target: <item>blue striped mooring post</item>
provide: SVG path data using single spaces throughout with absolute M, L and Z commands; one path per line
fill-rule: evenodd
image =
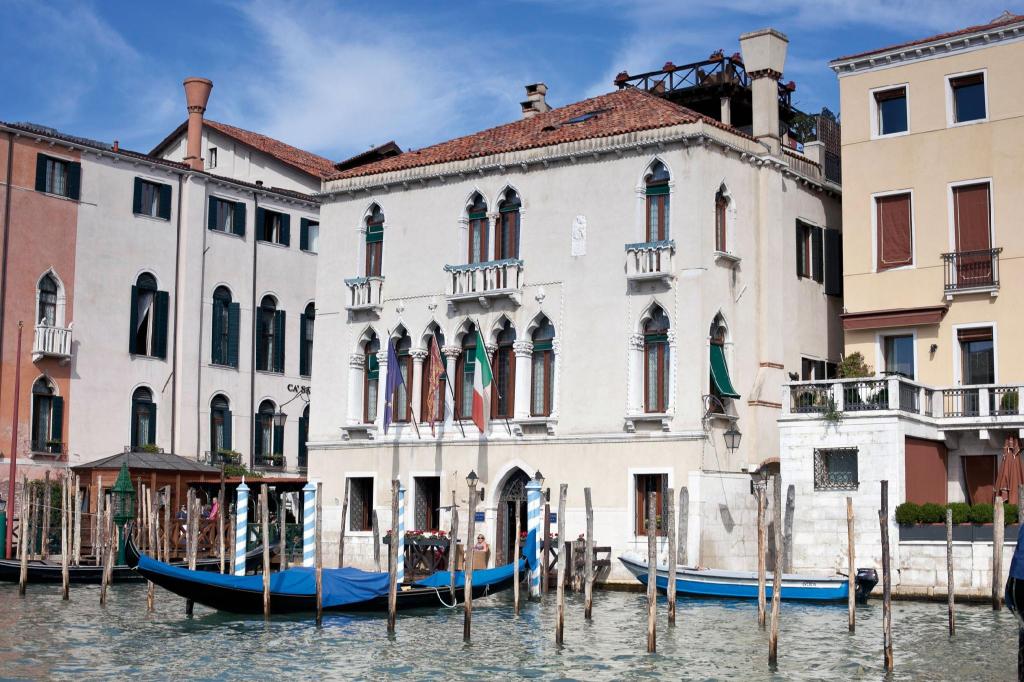
M 534 547 L 536 553 L 535 557 L 530 557 L 532 565 L 529 575 L 529 596 L 534 597 L 540 597 L 540 546 L 541 540 L 540 536 L 541 528 L 541 484 L 537 479 L 532 479 L 525 485 L 527 496 L 527 533 L 534 532 L 537 540 Z
M 313 482 L 307 482 L 303 489 L 304 502 L 303 505 L 303 559 L 302 566 L 311 568 L 315 566 L 315 503 L 316 487 Z
M 236 490 L 236 503 L 235 508 L 236 516 L 235 521 L 234 576 L 244 576 L 246 572 L 246 554 L 247 542 L 249 489 L 243 478 Z
M 405 541 L 405 489 L 400 482 L 398 493 L 398 529 L 397 533 L 398 545 L 398 550 L 396 562 L 397 583 L 400 587 L 404 581 L 404 563 Z

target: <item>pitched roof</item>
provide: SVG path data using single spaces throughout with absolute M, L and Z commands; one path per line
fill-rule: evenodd
M 943 41 L 963 35 L 991 30 L 1001 26 L 1015 23 L 1024 20 L 1024 15 L 1018 15 L 1005 12 L 1001 16 L 988 23 L 971 26 L 949 32 L 937 34 L 932 36 L 907 42 L 840 57 L 833 59 L 831 63 L 839 62 L 871 55 L 933 42 L 934 41 Z
M 331 180 L 363 176 L 546 146 L 593 138 L 606 137 L 637 131 L 671 126 L 704 120 L 713 125 L 741 134 L 739 130 L 638 88 L 628 87 L 610 93 L 571 104 L 510 123 L 414 151 L 338 172 L 326 179 Z
M 268 155 L 311 176 L 323 178 L 335 172 L 334 163 L 329 159 L 295 147 L 274 138 L 258 133 L 209 119 L 204 119 L 204 125 L 248 146 Z M 187 130 L 187 121 L 181 124 L 157 145 L 149 154 L 157 156 L 171 143 Z
M 400 155 L 403 151 L 393 140 L 381 145 L 375 146 L 366 151 L 360 153 L 341 161 L 337 162 L 334 166 L 337 171 L 342 171 L 394 156 Z
M 181 170 L 186 170 L 190 168 L 186 164 L 130 150 L 120 147 L 115 148 L 112 144 L 91 139 L 72 135 L 62 132 L 54 128 L 33 123 L 25 122 L 8 122 L 0 121 L 0 125 L 11 129 L 64 141 L 74 144 L 111 153 L 114 153 Z
M 196 460 L 170 453 L 156 452 L 123 452 L 111 456 L 72 467 L 73 470 L 112 469 L 118 469 L 126 462 L 130 470 L 149 470 L 172 471 L 199 473 L 219 473 L 221 469 L 200 463 Z

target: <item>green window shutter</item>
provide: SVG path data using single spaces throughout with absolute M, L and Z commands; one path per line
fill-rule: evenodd
M 279 244 L 286 246 L 290 246 L 290 214 L 281 214 L 280 221 L 280 235 Z
M 135 345 L 136 337 L 136 332 L 138 325 L 138 313 L 137 309 L 138 295 L 138 287 L 134 285 L 131 287 L 130 314 L 130 324 L 129 353 L 136 353 Z
M 257 460 L 263 456 L 263 444 L 262 431 L 263 419 L 262 415 L 258 414 L 254 418 L 253 424 L 254 438 L 254 450 L 253 457 Z
M 155 295 L 154 331 L 153 346 L 153 357 L 167 358 L 167 345 L 169 302 L 169 294 L 165 291 L 157 291 Z
M 240 304 L 236 303 L 232 303 L 228 305 L 228 353 L 227 364 L 237 368 L 239 364 L 239 344 L 240 322 Z
M 142 445 L 155 445 L 156 441 L 157 423 L 157 405 L 154 403 L 149 403 L 147 406 L 149 414 L 148 442 Z
M 77 162 L 68 162 L 68 169 L 67 197 L 77 201 L 80 199 L 81 171 L 81 164 Z
M 647 186 L 645 192 L 646 196 L 650 196 L 669 195 L 669 187 L 666 183 L 661 185 L 657 185 Z
M 222 320 L 224 305 L 222 301 L 214 299 L 212 307 L 212 313 L 211 336 L 212 343 L 211 362 L 214 364 L 222 365 L 226 363 L 226 358 L 222 356 L 222 351 L 220 339 L 223 332 L 222 328 Z
M 46 162 L 48 157 L 40 152 L 37 156 L 36 179 L 35 190 L 41 192 L 46 192 Z
M 728 370 L 723 347 L 716 344 L 710 344 L 710 355 L 711 377 L 715 387 L 720 395 L 738 400 L 740 397 L 733 385 Z
M 265 209 L 258 207 L 257 206 L 255 218 L 255 228 L 256 240 L 265 241 L 264 237 Z
M 132 208 L 133 214 L 141 214 L 142 192 L 142 186 L 143 182 L 141 178 L 136 177 L 134 180 L 133 201 Z
M 300 367 L 299 374 L 302 376 L 310 376 L 310 361 L 307 344 L 305 342 L 308 319 L 303 313 L 300 317 L 299 341 L 300 345 Z
M 273 360 L 274 364 L 274 371 L 279 372 L 283 372 L 285 363 L 285 332 L 286 328 L 285 323 L 286 315 L 284 310 L 279 310 L 275 312 L 274 323 L 274 346 L 275 356 Z
M 375 353 L 367 355 L 367 371 L 369 380 L 374 380 L 379 379 L 379 362 Z
M 273 454 L 283 454 L 284 450 L 284 427 L 275 425 L 273 428 Z
M 228 410 L 222 410 L 223 428 L 223 446 L 225 450 L 233 450 L 232 441 L 232 413 Z
M 383 225 L 371 225 L 367 227 L 366 238 L 366 242 L 369 243 L 383 242 Z
M 809 274 L 804 271 L 804 264 L 802 255 L 803 235 L 803 227 L 801 223 L 797 221 L 795 230 L 796 242 L 796 273 L 798 277 L 805 277 Z
M 245 236 L 246 206 L 244 202 L 236 202 L 234 206 L 233 225 L 233 234 L 240 236 Z
M 310 221 L 306 218 L 300 218 L 300 250 L 305 251 L 309 250 L 308 230 Z
M 158 214 L 161 219 L 170 220 L 171 204 L 171 185 L 160 185 L 159 200 Z
M 63 423 L 64 401 L 63 397 L 55 396 L 52 399 L 51 429 L 50 438 L 56 441 L 62 441 L 63 427 Z
M 842 296 L 843 290 L 842 245 L 842 233 L 835 229 L 826 229 L 824 233 L 825 273 L 825 294 L 832 296 Z
M 299 432 L 298 453 L 299 465 L 300 467 L 307 466 L 308 462 L 308 452 L 307 448 L 308 432 L 308 418 L 303 416 L 299 420 Z
M 812 277 L 815 281 L 820 283 L 824 281 L 823 270 L 823 230 L 819 227 L 811 227 L 812 259 Z
M 207 224 L 209 230 L 216 230 L 216 216 L 217 198 L 210 196 L 208 202 L 208 219 Z

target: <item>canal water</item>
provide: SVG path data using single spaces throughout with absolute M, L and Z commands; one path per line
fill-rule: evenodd
M 782 605 L 779 670 L 773 674 L 767 667 L 767 633 L 756 626 L 756 605 L 744 602 L 680 601 L 676 628 L 665 627 L 664 598 L 659 613 L 658 654 L 645 654 L 645 598 L 641 593 L 596 592 L 593 623 L 584 622 L 581 595 L 568 594 L 564 647 L 553 644 L 554 600 L 526 604 L 517 620 L 505 594 L 479 600 L 474 604 L 472 644 L 462 644 L 462 609 L 439 609 L 399 615 L 396 637 L 388 638 L 384 616 L 327 614 L 321 630 L 307 617 L 244 617 L 217 613 L 196 605 L 194 618 L 185 617 L 183 600 L 157 588 L 157 613 L 146 614 L 144 585 L 120 585 L 113 587 L 106 608 L 100 608 L 98 586 L 73 587 L 71 602 L 61 601 L 58 586 L 30 585 L 28 599 L 19 598 L 16 586 L 0 586 L 0 679 L 160 679 L 387 679 L 400 677 L 414 680 L 539 678 L 588 680 L 653 678 L 666 679 L 820 680 L 887 679 L 882 671 L 881 600 L 859 608 L 857 634 L 847 633 L 845 606 Z M 945 604 L 894 602 L 895 673 L 890 680 L 1015 680 L 1016 626 L 1013 615 L 983 606 L 958 605 L 957 636 L 947 637 Z

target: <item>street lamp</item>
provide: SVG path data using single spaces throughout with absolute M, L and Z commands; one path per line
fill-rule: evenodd
M 286 424 L 287 414 L 282 411 L 279 408 L 278 411 L 273 414 L 273 420 L 274 426 L 279 427 L 284 427 Z
M 534 477 L 534 481 L 535 481 L 538 487 L 542 487 L 544 481 L 544 477 L 539 469 L 535 473 Z
M 736 429 L 734 425 L 730 425 L 730 427 L 724 434 L 724 438 L 727 449 L 732 453 L 738 448 L 742 437 L 742 434 Z

